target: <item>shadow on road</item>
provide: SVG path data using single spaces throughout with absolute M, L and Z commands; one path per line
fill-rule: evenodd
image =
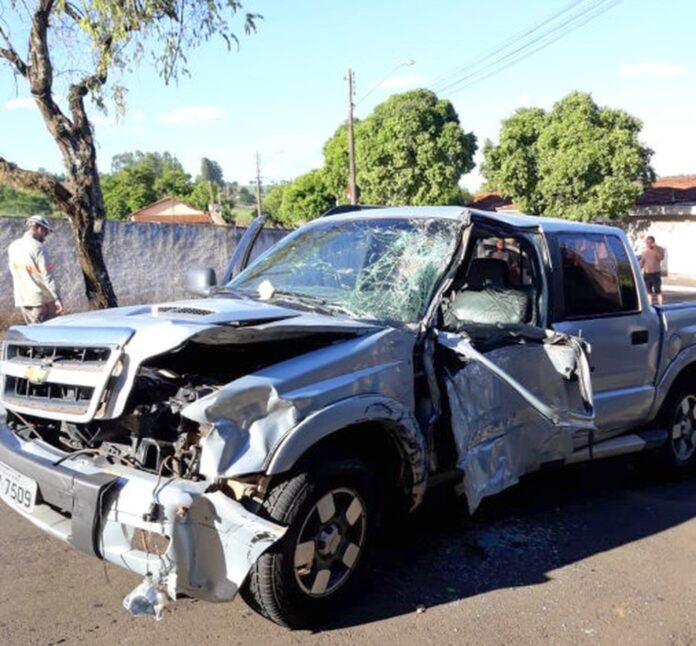
M 325 629 L 343 628 L 409 613 L 481 594 L 494 589 L 541 584 L 549 580 L 549 572 L 592 555 L 624 545 L 683 523 L 696 516 L 696 479 L 680 479 L 663 475 L 650 467 L 648 455 L 630 459 L 622 458 L 543 472 L 526 477 L 519 486 L 484 502 L 473 517 L 445 490 L 435 491 L 422 510 L 404 521 L 390 532 L 378 554 L 359 599 L 332 621 Z

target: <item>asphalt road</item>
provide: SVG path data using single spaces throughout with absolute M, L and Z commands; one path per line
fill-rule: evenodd
M 0 642 L 4 644 L 228 644 L 426 644 L 536 644 L 542 642 L 562 644 L 690 644 L 696 642 L 696 479 L 675 479 L 656 473 L 642 457 L 581 465 L 532 475 L 513 489 L 486 502 L 473 518 L 438 491 L 424 509 L 387 535 L 362 595 L 327 627 L 316 633 L 283 630 L 254 614 L 240 601 L 215 605 L 183 599 L 169 607 L 161 623 L 148 618 L 132 619 L 121 606 L 122 597 L 139 582 L 137 577 L 83 555 L 34 528 L 3 505 L 0 509 Z

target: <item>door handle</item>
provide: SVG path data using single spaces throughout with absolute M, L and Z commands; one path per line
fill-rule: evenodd
M 648 343 L 649 337 L 648 330 L 638 330 L 631 333 L 631 345 L 640 345 Z

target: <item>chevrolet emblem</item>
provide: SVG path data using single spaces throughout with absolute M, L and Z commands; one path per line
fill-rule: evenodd
M 24 376 L 27 380 L 33 384 L 39 385 L 45 383 L 49 374 L 49 370 L 38 366 L 30 366 L 24 371 Z

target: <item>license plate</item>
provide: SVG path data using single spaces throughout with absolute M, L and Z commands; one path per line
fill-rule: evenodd
M 35 481 L 17 472 L 6 465 L 0 463 L 0 498 L 9 505 L 18 510 L 29 513 L 33 512 L 36 499 L 37 485 Z

